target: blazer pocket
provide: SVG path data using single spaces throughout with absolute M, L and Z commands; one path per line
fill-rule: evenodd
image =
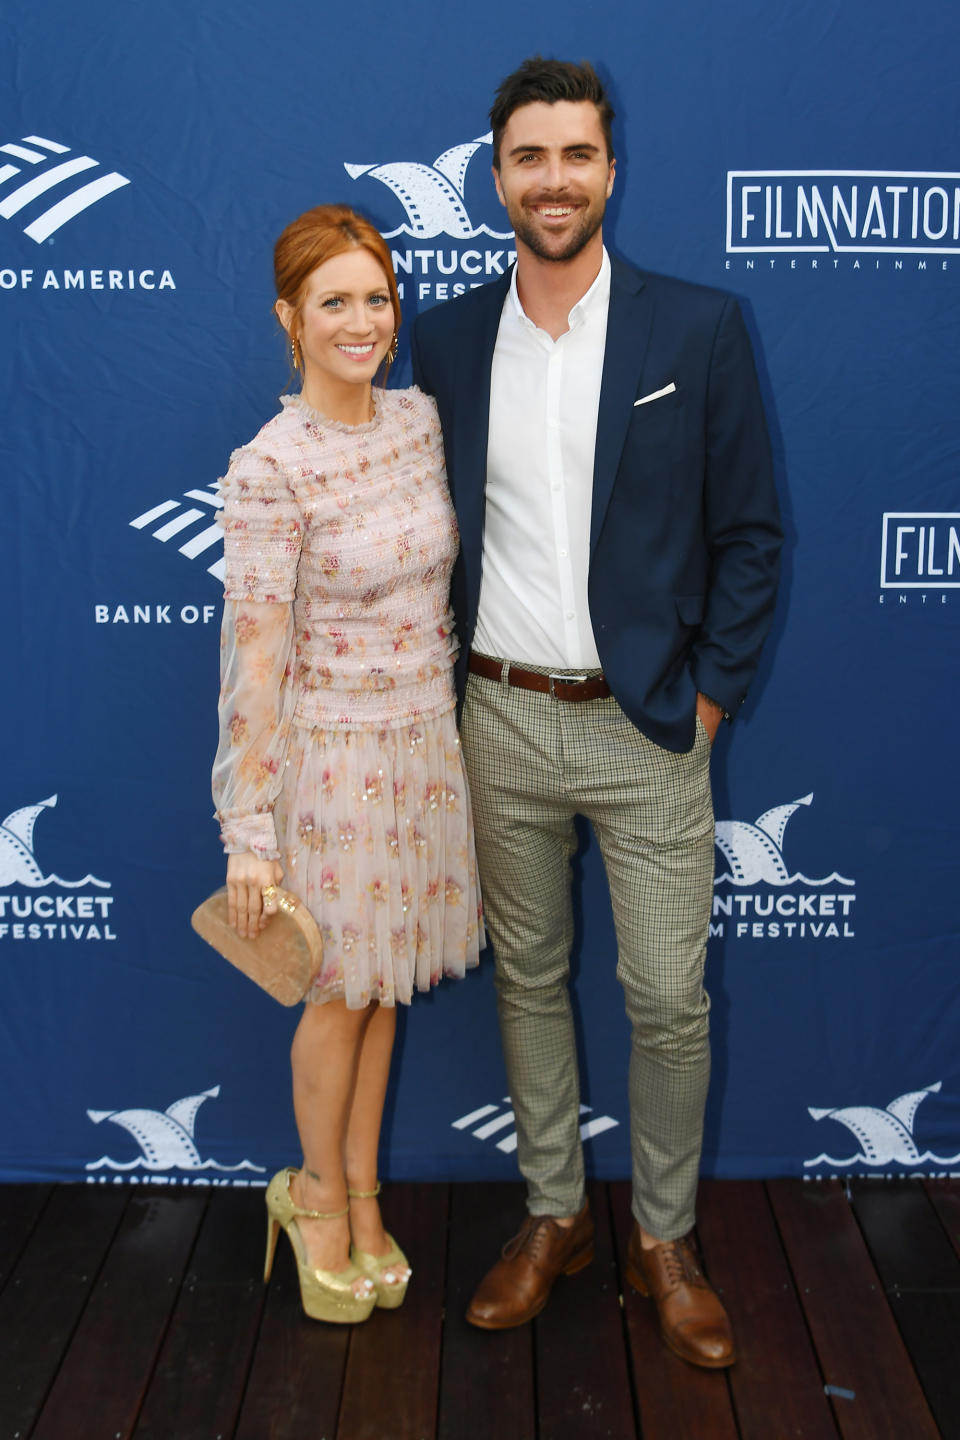
M 658 415 L 675 412 L 683 408 L 684 393 L 675 387 L 673 390 L 665 389 L 661 392 L 654 392 L 648 396 L 643 394 L 635 399 L 632 405 L 632 414 L 635 419 L 650 422 Z
M 669 384 L 641 396 L 634 401 L 634 408 L 639 408 L 645 405 L 654 404 L 677 394 L 677 386 L 672 380 Z
M 648 404 L 632 408 L 627 429 L 625 458 L 630 465 L 642 464 L 646 472 L 652 469 L 673 473 L 692 443 L 679 393 L 675 392 Z
M 705 607 L 705 596 L 701 594 L 693 595 L 675 596 L 675 600 L 679 617 L 683 624 L 690 627 L 697 626 L 703 622 Z

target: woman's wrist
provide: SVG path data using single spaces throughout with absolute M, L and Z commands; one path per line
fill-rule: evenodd
M 250 853 L 260 860 L 270 861 L 279 859 L 279 851 L 272 812 L 225 819 L 221 819 L 221 838 L 226 854 Z

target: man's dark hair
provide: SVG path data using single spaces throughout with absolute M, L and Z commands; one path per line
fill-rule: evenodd
M 500 84 L 490 111 L 494 167 L 500 170 L 500 145 L 504 129 L 512 113 L 522 106 L 535 102 L 553 104 L 559 101 L 589 101 L 596 105 L 606 144 L 608 159 L 613 160 L 612 125 L 614 111 L 602 83 L 591 65 L 586 60 L 579 64 L 534 56 L 526 60 Z

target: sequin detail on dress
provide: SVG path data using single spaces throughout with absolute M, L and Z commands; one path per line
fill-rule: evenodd
M 349 1006 L 410 1001 L 412 994 L 476 964 L 482 940 L 468 793 L 454 720 L 452 673 L 456 644 L 447 596 L 458 540 L 445 480 L 439 425 L 432 400 L 415 390 L 376 392 L 374 421 L 356 428 L 328 421 L 295 397 L 234 457 L 222 485 L 226 560 L 219 747 L 214 769 L 214 796 L 226 849 L 282 859 L 286 885 L 304 898 L 324 933 L 326 962 L 309 1000 L 343 997 Z

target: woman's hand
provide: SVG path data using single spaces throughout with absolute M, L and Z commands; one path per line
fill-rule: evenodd
M 283 868 L 278 860 L 261 860 L 249 852 L 227 856 L 228 921 L 241 938 L 254 939 L 277 909 L 276 899 L 264 901 L 262 893 L 265 887 L 281 885 L 283 877 Z

